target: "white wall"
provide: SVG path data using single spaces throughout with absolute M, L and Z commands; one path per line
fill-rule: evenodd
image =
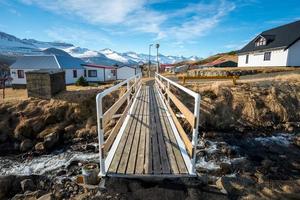
M 26 72 L 31 71 L 37 70 L 35 69 L 29 69 L 23 70 L 24 72 L 24 78 L 18 78 L 17 69 L 11 69 L 10 71 L 11 77 L 13 80 L 12 79 L 12 84 L 20 84 L 24 85 L 27 84 L 26 79 Z
M 264 52 L 260 52 L 250 53 L 249 55 L 248 64 L 246 64 L 246 54 L 238 56 L 238 67 L 256 67 L 275 66 L 287 66 L 288 51 L 290 50 L 278 49 L 280 50 L 266 51 L 267 52 L 271 52 L 271 60 L 267 61 L 264 61 Z
M 112 69 L 105 69 L 105 81 L 117 80 L 116 79 L 116 75 L 117 74 L 113 75 Z
M 300 66 L 300 40 L 297 42 L 289 48 L 288 53 L 288 66 Z
M 84 76 L 84 70 L 82 69 L 76 69 L 77 71 L 77 78 L 73 78 L 73 69 L 68 69 L 63 71 L 65 71 L 65 78 L 66 84 L 74 84 L 77 80 L 79 78 L 82 76 Z M 24 72 L 24 78 L 18 78 L 17 71 L 17 69 L 10 69 L 11 77 L 13 78 L 12 83 L 13 84 L 27 84 L 26 79 L 26 72 L 31 71 L 38 70 L 36 69 L 27 69 L 23 70 Z
M 84 76 L 84 70 L 82 69 L 74 69 L 75 70 L 77 70 L 77 77 L 75 78 L 73 77 L 73 69 L 67 69 L 66 71 L 65 69 L 65 78 L 66 84 L 73 84 L 82 76 Z
M 118 80 L 123 79 L 121 80 L 126 79 L 127 79 L 135 75 L 135 71 L 136 71 L 134 68 L 128 67 L 125 66 L 125 67 L 118 68 L 117 71 L 117 78 Z
M 85 67 L 86 71 L 86 77 L 85 77 L 87 81 L 94 82 L 100 82 L 104 81 L 104 70 L 102 69 L 90 67 Z M 88 74 L 89 76 L 88 70 L 96 70 L 97 72 L 97 77 L 89 77 Z

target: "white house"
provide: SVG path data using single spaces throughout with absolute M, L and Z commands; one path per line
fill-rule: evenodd
M 300 66 L 300 20 L 295 22 L 265 31 L 260 34 L 256 37 L 244 47 L 238 51 L 238 67 L 256 67 L 279 66 Z
M 117 79 L 120 80 L 127 79 L 137 74 L 141 73 L 141 67 L 139 66 L 122 66 L 117 68 Z
M 116 80 L 116 75 L 117 71 L 115 67 L 99 65 L 91 64 L 83 64 L 82 67 L 83 65 L 85 69 L 84 72 L 84 76 L 88 82 L 104 82 L 109 81 Z
M 26 76 L 25 72 L 44 69 L 48 70 L 55 69 L 65 70 L 65 76 L 66 84 L 74 84 L 79 77 L 84 76 L 84 68 L 80 65 L 84 62 L 80 59 L 69 56 L 49 55 L 36 55 L 34 56 L 24 56 L 17 59 L 17 61 L 10 66 L 10 71 L 12 82 L 13 87 L 17 87 L 21 85 L 26 85 Z

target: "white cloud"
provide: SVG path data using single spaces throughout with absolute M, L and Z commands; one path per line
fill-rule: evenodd
M 45 9 L 61 14 L 75 15 L 82 18 L 88 22 L 95 24 L 112 24 L 121 23 L 125 21 L 128 15 L 137 10 L 141 9 L 145 4 L 145 0 L 21 0 L 22 2 L 30 5 L 35 4 Z
M 76 42 L 76 45 L 82 46 L 82 47 L 86 46 L 90 46 L 91 44 L 99 46 L 112 45 L 112 42 L 105 36 L 101 33 L 97 32 L 87 31 L 79 28 L 63 27 L 52 27 L 45 31 L 48 36 L 54 40 L 59 41 L 72 43 Z
M 212 29 L 218 25 L 223 17 L 227 15 L 230 12 L 235 9 L 235 4 L 229 2 L 225 0 L 221 0 L 210 4 L 203 4 L 191 5 L 183 10 L 188 14 L 194 13 L 194 15 L 190 20 L 185 22 L 180 26 L 174 26 L 169 29 L 165 30 L 169 35 L 173 35 L 178 40 L 185 40 L 204 35 L 208 33 Z M 202 13 L 202 12 L 206 13 L 206 16 L 200 16 L 195 13 Z
M 209 31 L 218 25 L 224 16 L 231 12 L 235 8 L 235 4 L 227 0 L 215 0 L 208 3 L 201 3 L 203 2 L 189 4 L 185 7 L 173 11 L 155 10 L 150 5 L 160 2 L 156 0 L 72 0 L 19 0 L 31 6 L 33 4 L 55 13 L 59 14 L 68 15 L 80 18 L 91 24 L 99 25 L 103 28 L 107 28 L 111 30 L 119 33 L 123 32 L 127 34 L 130 33 L 149 33 L 154 35 L 154 40 L 166 40 L 170 39 L 180 41 L 191 39 L 205 35 Z

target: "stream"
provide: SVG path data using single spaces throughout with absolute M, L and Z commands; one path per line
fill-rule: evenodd
M 247 160 L 253 164 L 258 164 L 265 159 L 270 159 L 276 162 L 280 157 L 280 155 L 285 154 L 286 160 L 293 159 L 299 152 L 299 148 L 296 152 L 292 145 L 293 135 L 289 134 L 278 134 L 267 137 L 260 137 L 248 138 L 241 140 L 237 138 L 232 138 L 221 140 L 201 140 L 198 146 L 197 161 L 196 165 L 198 171 L 208 173 L 214 172 L 221 169 L 221 165 L 225 163 L 231 166 L 242 164 Z M 70 165 L 74 162 L 79 165 L 85 162 L 98 162 L 98 153 L 74 151 L 75 150 L 58 150 L 48 155 L 44 155 L 23 159 L 19 156 L 1 157 L 0 162 L 0 175 L 53 175 L 62 170 L 67 170 Z M 231 173 L 236 170 L 234 168 L 229 172 Z

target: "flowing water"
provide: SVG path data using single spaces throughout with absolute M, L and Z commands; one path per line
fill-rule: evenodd
M 0 175 L 30 175 L 34 174 L 36 175 L 40 175 L 48 173 L 52 173 L 68 167 L 72 162 L 76 161 L 80 161 L 84 162 L 89 161 L 96 162 L 100 155 L 96 153 L 79 152 L 68 150 L 64 152 L 61 151 L 57 151 L 53 153 L 48 155 L 44 155 L 25 160 L 13 157 L 2 157 L 0 160 Z
M 221 163 L 226 163 L 231 165 L 237 163 L 241 163 L 248 158 L 247 151 L 250 152 L 256 149 L 261 150 L 261 153 L 264 154 L 264 151 L 269 151 L 269 148 L 275 147 L 288 149 L 291 144 L 292 146 L 293 137 L 295 137 L 291 134 L 276 134 L 271 136 L 265 137 L 254 137 L 244 138 L 242 141 L 239 139 L 217 141 L 207 140 L 203 140 L 199 142 L 198 149 L 200 149 L 200 153 L 198 153 L 197 159 L 197 163 L 196 165 L 198 169 L 202 169 L 208 171 L 212 171 L 220 169 Z M 221 151 L 225 147 L 231 151 L 231 154 L 229 155 Z
M 287 148 L 292 142 L 293 136 L 289 134 L 280 134 L 267 137 L 246 138 L 242 144 L 239 139 L 227 142 L 225 141 L 212 141 L 208 140 L 199 142 L 199 148 L 203 153 L 197 156 L 197 168 L 201 168 L 210 171 L 220 169 L 220 164 L 225 163 L 232 164 L 237 162 L 241 162 L 245 159 L 247 159 L 247 155 L 243 152 L 247 151 L 247 148 L 263 147 L 268 148 L 273 145 Z M 73 161 L 82 162 L 98 162 L 99 154 L 95 153 L 75 151 L 71 150 L 61 150 L 48 155 L 43 155 L 31 158 L 23 159 L 17 156 L 1 157 L 0 162 L 0 175 L 33 175 L 31 174 L 39 175 L 55 173 L 62 169 L 66 169 Z M 221 153 L 221 149 L 225 147 L 234 152 L 234 156 Z

